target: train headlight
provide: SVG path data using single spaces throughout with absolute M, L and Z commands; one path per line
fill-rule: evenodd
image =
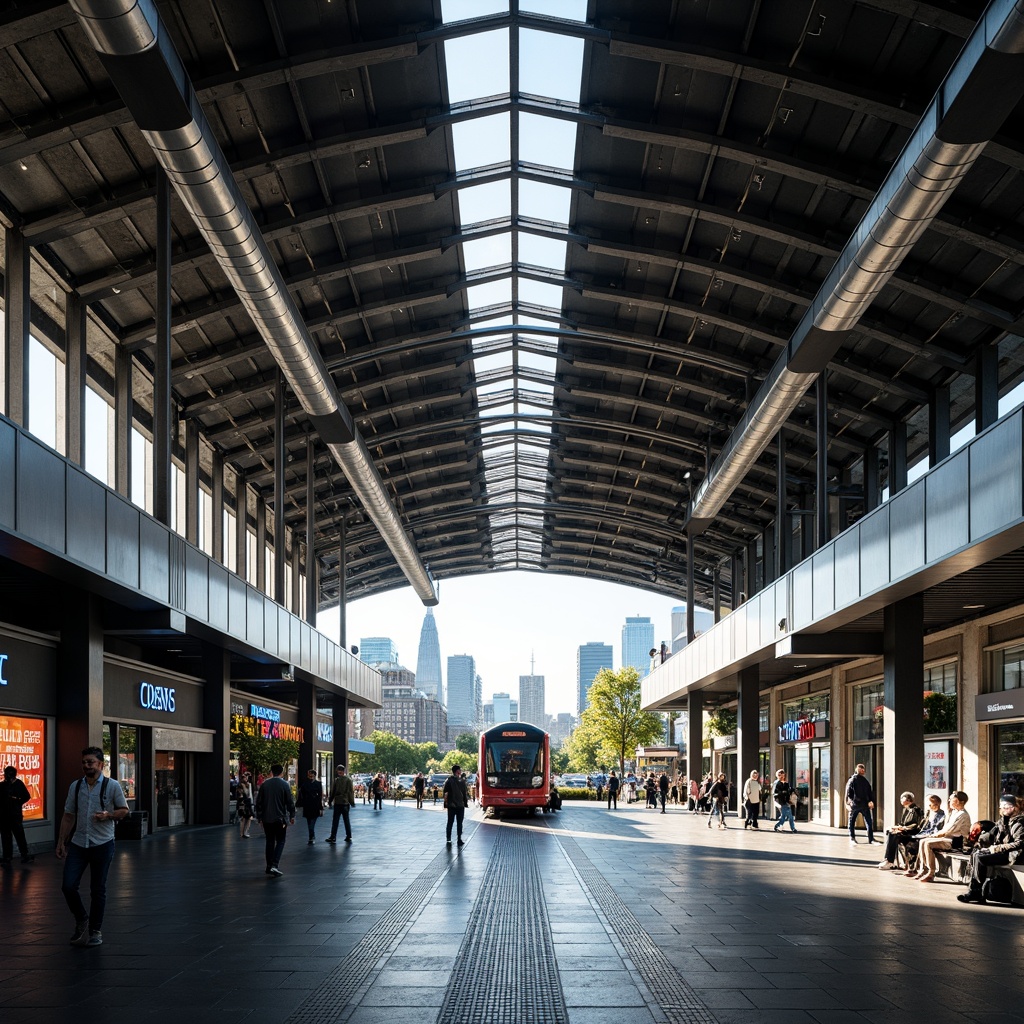
M 488 776 L 487 779 L 488 785 L 497 787 L 498 783 L 498 778 L 495 776 Z
M 536 788 L 542 786 L 543 782 L 543 777 L 539 776 L 534 776 L 532 779 L 532 786 Z

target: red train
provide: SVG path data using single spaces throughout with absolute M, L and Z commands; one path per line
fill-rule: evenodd
M 486 811 L 490 807 L 495 817 L 503 810 L 517 809 L 532 813 L 539 807 L 546 811 L 549 805 L 550 773 L 550 736 L 544 731 L 527 723 L 509 722 L 492 727 L 481 734 L 478 783 L 480 805 Z

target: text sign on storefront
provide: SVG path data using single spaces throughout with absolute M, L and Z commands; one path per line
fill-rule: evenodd
M 298 726 L 250 716 L 232 715 L 232 730 L 250 736 L 260 736 L 265 739 L 281 739 L 294 740 L 300 742 L 304 742 L 304 729 Z
M 155 685 L 145 681 L 141 681 L 139 691 L 139 702 L 141 707 L 145 709 L 173 713 L 175 709 L 175 688 Z
M 29 801 L 23 805 L 22 812 L 24 820 L 42 820 L 44 816 L 44 724 L 43 719 L 0 716 L 0 766 L 14 765 L 30 796 Z
M 317 741 L 323 743 L 328 744 L 333 742 L 333 724 L 322 722 L 317 722 Z
M 1024 687 L 1016 689 L 978 695 L 975 699 L 976 703 L 976 721 L 994 721 L 1024 717 Z
M 255 718 L 276 722 L 280 722 L 281 716 L 280 710 L 254 704 L 250 704 L 250 715 Z
M 815 740 L 828 738 L 828 720 L 824 719 L 811 720 L 802 719 L 787 721 L 778 727 L 778 740 L 780 744 L 788 743 L 809 742 Z
M 0 685 L 4 686 L 8 685 L 8 681 L 5 677 L 4 673 L 6 660 L 8 659 L 8 654 L 0 654 Z

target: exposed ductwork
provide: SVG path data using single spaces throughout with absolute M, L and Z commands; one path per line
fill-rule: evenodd
M 71 5 L 143 135 L 231 283 L 291 387 L 418 596 L 427 606 L 438 603 L 435 587 L 386 492 L 386 488 L 310 334 L 242 194 L 194 92 L 190 80 L 152 0 L 71 0 Z
M 789 342 L 696 494 L 686 527 L 698 534 L 714 518 L 814 382 L 945 203 L 1024 94 L 1024 0 L 993 0 L 953 66 L 862 220 L 791 337 Z

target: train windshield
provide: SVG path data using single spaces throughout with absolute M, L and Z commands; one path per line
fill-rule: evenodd
M 486 766 L 485 771 L 490 785 L 499 787 L 506 786 L 514 787 L 535 785 L 533 779 L 544 774 L 544 748 L 541 742 L 520 739 L 514 740 L 498 740 L 489 741 L 486 746 Z

